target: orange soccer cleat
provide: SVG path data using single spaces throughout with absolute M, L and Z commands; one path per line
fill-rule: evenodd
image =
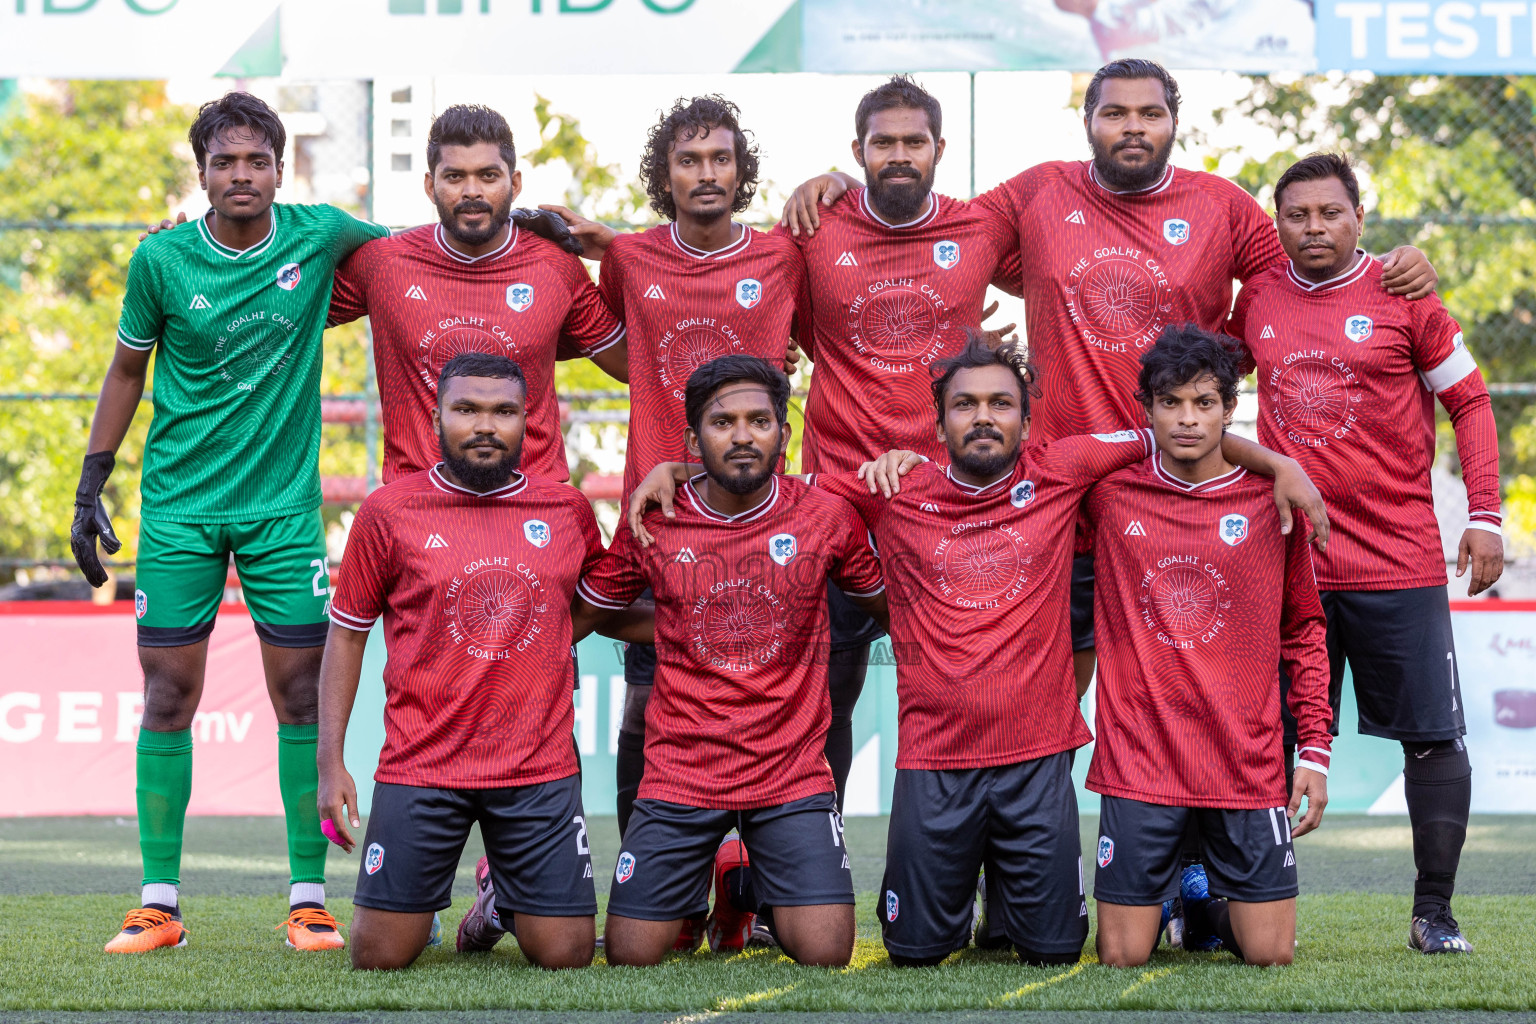
M 188 934 L 180 918 L 164 911 L 145 907 L 139 907 L 129 911 L 119 934 L 103 948 L 109 953 L 141 953 L 164 947 L 186 947 Z
M 298 950 L 313 951 L 343 948 L 345 944 L 338 922 L 326 909 L 314 906 L 293 907 L 287 920 L 287 945 Z

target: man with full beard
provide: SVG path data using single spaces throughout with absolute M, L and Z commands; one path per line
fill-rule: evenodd
M 474 352 L 451 359 L 439 377 L 433 422 L 442 461 L 373 492 L 353 523 L 334 601 L 320 682 L 319 805 L 337 843 L 350 852 L 359 822 L 355 783 L 344 767 L 343 746 L 371 626 L 382 617 L 389 656 L 384 670 L 386 739 L 379 761 L 354 903 L 351 960 L 358 969 L 397 969 L 412 963 L 428 942 L 435 912 L 450 906 L 456 868 L 472 823 L 478 822 L 487 850 L 476 877 L 483 892 L 494 879 L 494 908 L 477 898 L 474 911 L 512 928 L 527 959 L 544 968 L 585 967 L 593 955 L 595 900 L 576 752 L 572 742 L 571 644 L 596 627 L 619 640 L 650 641 L 649 610 L 571 609 L 578 578 L 604 555 L 592 508 L 578 490 L 519 470 L 528 395 L 520 368 L 504 356 Z
M 527 376 L 527 433 L 523 463 L 530 471 L 554 480 L 569 479 L 554 387 L 554 362 L 585 355 L 619 381 L 628 379 L 624 325 L 607 309 L 579 259 L 526 227 L 511 205 L 522 188 L 512 133 L 503 116 L 483 106 L 457 105 L 447 108 L 434 120 L 428 139 L 425 191 L 438 209 L 440 220 L 363 247 L 337 269 L 329 319 L 330 326 L 370 316 L 386 443 L 383 476 L 386 483 L 435 464 L 438 440 L 431 426 L 437 379 L 444 365 L 457 354 L 470 351 L 495 352 L 517 361 Z

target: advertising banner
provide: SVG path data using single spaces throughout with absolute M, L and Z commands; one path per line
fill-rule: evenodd
M 1471 2 L 1464 0 L 1374 0 L 1321 0 L 1317 5 L 1317 66 L 1330 69 L 1364 69 L 1393 74 L 1430 73 L 1477 74 L 1500 73 L 1530 73 L 1536 70 L 1536 2 Z

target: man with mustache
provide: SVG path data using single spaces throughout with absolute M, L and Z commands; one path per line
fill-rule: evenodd
M 824 740 L 831 717 L 825 653 L 828 642 L 827 582 L 829 578 L 861 609 L 883 623 L 886 605 L 879 564 L 857 515 L 847 502 L 775 472 L 789 440 L 789 379 L 766 360 L 734 353 L 702 364 L 688 378 L 684 398 L 688 460 L 705 468 L 685 483 L 674 516 L 653 512 L 644 529 L 655 541 L 643 549 L 630 525 L 621 526 L 606 557 L 581 583 L 580 597 L 596 608 L 622 609 L 649 587 L 655 596 L 658 667 L 646 713 L 645 770 L 619 857 L 608 906 L 605 951 L 609 964 L 654 965 L 673 948 L 687 921 L 706 912 L 711 876 L 715 879 L 717 917 L 726 902 L 743 915 L 765 914 L 785 952 L 800 963 L 842 966 L 851 958 L 855 932 L 851 878 Z M 752 857 L 729 862 L 741 844 L 720 842 L 735 827 Z
M 516 360 L 526 373 L 529 399 L 525 466 L 556 481 L 569 478 L 554 386 L 556 360 L 587 356 L 617 380 L 627 379 L 623 324 L 607 309 L 580 260 L 559 245 L 527 229 L 511 207 L 522 186 L 511 129 L 500 114 L 483 106 L 455 105 L 439 114 L 429 131 L 424 189 L 439 211 L 440 224 L 425 225 L 364 247 L 338 268 L 329 321 L 331 326 L 369 315 L 384 427 L 384 481 L 388 482 L 432 466 L 438 455 L 431 424 L 437 377 L 449 358 L 466 351 L 495 352 Z
M 144 867 L 142 906 L 131 910 L 107 952 L 140 952 L 187 943 L 179 902 L 181 844 L 192 773 L 191 725 L 202 693 L 208 645 L 233 555 L 257 634 L 278 728 L 278 781 L 285 811 L 290 872 L 288 944 L 306 950 L 340 947 L 343 939 L 324 905 L 325 842 L 315 812 L 315 696 L 329 590 L 319 474 L 321 340 L 334 266 L 355 248 L 388 232 L 327 205 L 276 204 L 286 135 L 278 115 L 256 97 L 236 91 L 202 106 L 188 134 L 211 210 L 194 223 L 176 227 L 141 245 L 132 258 L 114 354 L 92 422 L 71 531 L 74 558 L 93 587 L 108 582 L 95 547 L 98 536 L 109 556 L 120 548 L 100 496 L 144 390 L 151 353 L 156 352 L 153 420 L 145 444 L 136 600 L 139 655 L 144 674 L 144 709 L 136 749 L 138 824 Z
M 1424 953 L 1471 951 L 1451 911 L 1450 902 L 1468 821 L 1471 785 L 1442 547 L 1429 476 L 1436 449 L 1435 398 L 1449 413 L 1468 497 L 1468 522 L 1459 544 L 1457 577 L 1471 570 L 1469 596 L 1495 584 L 1503 565 L 1497 433 L 1488 391 L 1458 325 L 1435 297 L 1411 303 L 1382 291 L 1383 264 L 1358 248 L 1363 212 L 1355 173 L 1343 157 L 1317 153 L 1290 166 L 1275 183 L 1275 224 L 1289 261 L 1252 279 L 1239 296 L 1229 332 L 1245 342 L 1258 372 L 1261 441 L 1302 461 L 1327 499 L 1335 537 L 1317 557 L 1317 581 L 1327 617 L 1334 733 L 1346 664 L 1351 669 L 1359 707 L 1359 732 L 1399 741 L 1404 750 L 1404 785 L 1417 871 L 1408 945 Z M 1296 753 L 1296 722 L 1286 720 L 1288 756 Z
M 487 852 L 476 873 L 482 893 L 471 912 L 495 926 L 494 940 L 507 926 L 530 961 L 543 968 L 585 967 L 593 956 L 595 901 L 577 755 L 572 741 L 571 644 L 595 628 L 621 640 L 651 639 L 649 610 L 571 609 L 577 580 L 604 555 L 592 507 L 575 488 L 519 471 L 527 412 L 527 386 L 518 366 L 503 355 L 469 352 L 450 359 L 437 381 L 434 420 L 442 460 L 432 468 L 394 481 L 368 496 L 353 522 L 331 617 L 321 684 L 319 804 L 339 843 L 350 853 L 359 823 L 356 785 L 344 766 L 344 741 L 371 627 L 382 618 L 387 647 L 385 745 L 380 754 L 351 927 L 351 957 L 357 969 L 400 969 L 410 964 L 427 944 L 435 912 L 449 907 L 457 865 L 471 827 L 478 822 Z M 494 904 L 483 896 L 495 879 Z

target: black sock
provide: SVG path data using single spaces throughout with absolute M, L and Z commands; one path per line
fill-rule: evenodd
M 831 717 L 825 743 L 825 754 L 834 777 L 837 810 L 842 813 L 847 783 L 854 754 L 852 716 L 866 679 L 869 651 L 869 644 L 853 648 L 831 650 L 828 659 L 828 677 Z
M 618 821 L 621 841 L 629 823 L 644 771 L 644 736 L 620 729 L 617 741 L 618 748 L 616 770 L 617 791 L 616 796 Z
M 1433 743 L 1403 743 L 1405 755 L 1405 793 L 1411 823 L 1416 872 L 1413 916 L 1427 916 L 1435 910 L 1449 907 L 1469 818 L 1471 790 L 1471 767 L 1463 740 L 1456 739 Z
M 1244 960 L 1243 954 L 1235 936 L 1230 920 L 1230 909 L 1227 899 L 1212 899 L 1204 904 L 1205 913 L 1212 931 L 1239 960 Z
M 835 717 L 826 734 L 825 755 L 833 774 L 836 793 L 836 804 L 838 811 L 842 811 L 848 778 L 851 771 L 851 764 L 853 757 L 853 728 L 851 720 L 839 723 Z
M 892 964 L 897 967 L 913 967 L 917 968 L 934 966 L 944 961 L 949 954 L 942 954 L 926 957 L 909 957 L 889 952 L 889 957 Z

